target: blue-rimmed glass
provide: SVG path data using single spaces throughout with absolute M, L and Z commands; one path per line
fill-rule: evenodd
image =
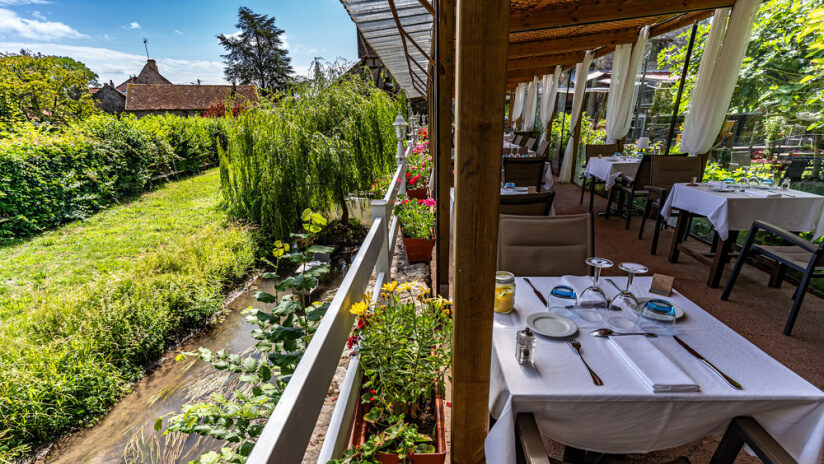
M 577 303 L 577 295 L 573 288 L 565 285 L 560 285 L 555 287 L 554 287 L 550 293 L 548 304 L 548 310 L 570 316 L 574 317 Z
M 668 335 L 672 335 L 676 319 L 675 309 L 671 302 L 661 299 L 651 299 L 642 305 L 639 322 L 639 327 L 644 330 L 659 334 Z

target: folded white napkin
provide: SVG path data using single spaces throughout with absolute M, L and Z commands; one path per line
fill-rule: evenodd
M 647 386 L 651 388 L 654 393 L 667 392 L 695 392 L 700 390 L 699 386 L 684 372 L 676 365 L 656 346 L 645 337 L 641 336 L 621 336 L 609 338 L 609 342 L 617 352 L 638 375 Z
M 768 190 L 752 189 L 746 189 L 745 191 L 748 195 L 763 198 L 776 198 L 781 197 L 781 194 L 777 192 L 772 192 Z

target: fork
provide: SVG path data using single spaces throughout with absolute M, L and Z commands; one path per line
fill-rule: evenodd
M 570 344 L 576 351 L 585 366 L 588 370 L 592 378 L 594 384 L 598 386 L 602 386 L 603 382 L 600 378 L 592 369 L 588 364 L 582 355 L 581 350 L 581 343 L 577 340 L 569 340 Z

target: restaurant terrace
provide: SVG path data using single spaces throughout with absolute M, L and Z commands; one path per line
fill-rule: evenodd
M 708 166 L 735 131 L 727 114 L 760 0 L 340 0 L 355 25 L 408 97 L 426 99 L 428 125 L 420 115 L 397 119 L 398 167 L 383 199 L 372 201 L 372 228 L 247 461 L 254 464 L 298 463 L 312 440 L 323 441 L 316 462 L 340 459 L 356 435 L 363 373 L 354 355 L 336 392 L 334 410 L 322 436 L 312 434 L 356 316 L 351 309 L 370 288 L 375 302 L 383 285 L 392 281 L 399 223 L 391 208 L 401 195 L 411 195 L 404 180 L 409 159 L 424 133 L 435 165 L 427 193 L 436 201 L 435 247 L 430 260 L 433 292 L 452 300 L 452 363 L 444 397 L 446 459 L 454 463 L 739 462 L 821 464 L 824 440 L 824 303 L 810 281 L 822 275 L 820 237 L 824 230 L 824 196 L 794 188 L 793 170 L 819 169 L 817 135 L 804 165 L 796 157 L 776 155 L 775 164 L 786 166 L 778 176 L 761 176 L 750 145 L 745 158 L 733 149 L 733 164 L 752 167 L 741 178 L 708 180 Z M 683 68 L 674 108 L 684 99 L 688 109 L 680 120 L 675 113 L 657 135 L 637 126 L 646 76 L 645 55 L 648 42 L 680 30 L 689 31 Z M 598 102 L 604 105 L 606 141 L 586 143 L 583 111 Z M 700 21 L 710 21 L 691 94 L 682 95 Z M 594 59 L 612 56 L 608 80 L 591 68 Z M 444 455 L 413 455 L 410 462 L 444 462 Z M 566 144 L 547 135 L 558 122 Z

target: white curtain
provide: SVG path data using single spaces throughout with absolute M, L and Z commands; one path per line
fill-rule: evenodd
M 577 149 L 573 135 L 575 131 L 575 127 L 580 117 L 584 99 L 588 73 L 593 57 L 592 51 L 587 51 L 582 63 L 576 64 L 575 73 L 575 79 L 572 108 L 572 113 L 570 116 L 570 137 L 565 152 L 560 172 L 560 182 L 570 182 L 572 178 L 573 164 L 573 154 Z
M 549 125 L 552 118 L 557 97 L 558 86 L 562 69 L 561 65 L 557 65 L 553 75 L 544 75 L 542 79 L 542 90 L 540 112 L 541 123 L 543 127 L 542 140 L 549 140 L 549 132 L 551 128 Z
M 511 111 L 510 122 L 513 127 L 517 130 L 518 126 L 518 122 L 521 118 L 523 110 L 524 98 L 526 93 L 526 89 L 527 83 L 519 83 L 516 89 L 515 99 L 511 106 Z
M 645 26 L 641 30 L 634 46 L 627 44 L 617 45 L 614 56 L 613 69 L 608 98 L 606 121 L 607 143 L 613 143 L 617 140 L 626 136 L 631 124 L 631 111 L 638 92 L 637 77 L 649 35 L 649 27 Z
M 739 72 L 748 43 L 751 30 L 761 0 L 738 0 L 731 14 L 728 8 L 716 10 L 699 67 L 695 85 L 691 96 L 682 136 L 681 151 L 694 155 L 705 153 L 710 149 L 718 134 L 725 118 L 738 77 Z
M 537 98 L 538 78 L 536 75 L 528 86 L 526 101 L 524 108 L 524 131 L 530 131 L 533 129 L 535 121 L 537 109 Z

